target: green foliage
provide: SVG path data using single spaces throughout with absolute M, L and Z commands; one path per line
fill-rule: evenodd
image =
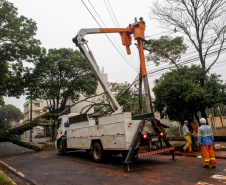
M 225 90 L 223 93 L 221 90 L 223 86 L 220 81 L 219 76 L 215 74 L 205 75 L 202 69 L 198 66 L 193 65 L 190 67 L 184 66 L 177 70 L 173 70 L 165 74 L 159 79 L 155 81 L 155 86 L 153 89 L 155 96 L 154 106 L 157 111 L 164 112 L 168 116 L 170 120 L 182 121 L 185 119 L 191 119 L 195 116 L 197 116 L 198 111 L 202 111 L 203 107 L 212 107 L 216 103 L 222 101 L 222 96 L 226 97 L 225 96 Z M 204 86 L 200 84 L 200 79 L 202 79 L 206 82 Z
M 42 99 L 46 100 L 48 104 L 47 107 L 48 112 L 53 113 L 59 112 L 65 109 L 65 107 L 67 100 L 71 100 L 73 102 L 77 101 L 79 97 L 79 94 L 89 95 L 94 94 L 97 86 L 97 82 L 95 76 L 91 71 L 86 61 L 82 55 L 79 51 L 74 51 L 71 49 L 61 48 L 63 49 L 50 49 L 47 56 L 40 58 L 40 61 L 36 63 L 33 73 L 26 73 L 26 83 L 29 90 L 28 99 Z
M 147 57 L 147 59 L 152 61 L 158 64 L 162 62 L 169 62 L 175 64 L 177 67 L 177 63 L 181 57 L 181 54 L 185 53 L 187 48 L 185 44 L 183 44 L 183 37 L 178 37 L 174 38 L 167 36 L 163 36 L 159 39 L 154 40 L 149 40 L 150 44 L 145 45 L 145 47 L 149 49 L 149 54 Z
M 37 138 L 42 138 L 45 137 L 41 134 L 38 134 L 34 137 Z
M 51 137 L 51 131 L 46 131 L 46 137 Z
M 4 174 L 0 172 L 0 184 L 8 185 L 12 185 L 13 184 L 11 180 L 7 178 Z
M 12 105 L 5 105 L 4 107 L 0 107 L 0 129 L 7 129 L 11 127 L 11 124 L 13 121 L 18 122 L 22 119 L 24 118 L 24 116 L 22 112 L 21 113 L 20 109 Z
M 0 36 L 0 105 L 3 105 L 4 103 L 2 96 L 12 96 L 19 97 L 23 92 L 23 82 L 22 78 L 23 66 L 23 61 L 34 62 L 40 54 L 41 50 L 39 46 L 41 44 L 40 41 L 35 39 L 37 29 L 36 24 L 32 19 L 29 19 L 23 16 L 18 16 L 17 9 L 12 4 L 5 0 L 0 0 L 0 31 L 1 29 Z
M 123 84 L 111 83 L 111 87 L 112 91 L 117 93 L 116 98 L 119 104 L 119 105 L 123 106 L 123 112 L 131 112 L 133 116 L 139 114 L 139 99 L 138 95 L 139 91 L 137 87 L 130 87 L 130 84 Z M 142 104 L 144 111 L 145 113 L 146 111 L 145 98 L 146 97 L 142 96 Z

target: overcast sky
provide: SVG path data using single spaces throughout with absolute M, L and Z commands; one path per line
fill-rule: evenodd
M 47 49 L 54 48 L 70 48 L 77 49 L 72 41 L 72 39 L 81 28 L 100 28 L 85 6 L 85 4 L 102 27 L 114 28 L 117 27 L 125 28 L 129 24 L 134 22 L 134 18 L 143 17 L 146 23 L 146 32 L 145 30 L 146 39 L 155 38 L 165 35 L 177 36 L 182 34 L 178 33 L 174 34 L 173 31 L 162 29 L 157 22 L 150 19 L 150 8 L 153 0 L 144 0 L 140 1 L 136 0 L 79 0 L 10 0 L 18 9 L 18 13 L 34 20 L 37 24 L 38 29 L 37 34 L 37 38 L 42 42 L 42 46 Z M 87 35 L 86 37 L 89 47 L 92 51 L 100 68 L 104 68 L 104 72 L 108 74 L 108 78 L 110 82 L 127 82 L 132 83 L 137 75 L 139 70 L 139 57 L 138 52 L 134 44 L 131 46 L 132 56 L 123 56 L 127 54 L 124 46 L 121 46 L 121 42 L 119 34 L 111 34 L 109 37 L 115 45 L 113 46 L 107 37 L 103 34 Z M 5 98 L 5 103 L 14 105 L 23 111 L 23 103 L 25 103 L 25 97 L 23 97 L 18 100 L 14 98 Z M 225 72 L 225 68 L 219 67 L 212 70 L 211 72 L 216 72 L 223 75 Z M 153 82 L 155 78 L 159 78 L 161 74 L 153 76 L 149 75 L 149 82 L 151 87 L 153 87 Z M 95 12 L 89 2 L 91 2 L 96 11 Z M 119 53 L 115 48 L 115 47 L 119 48 L 121 55 Z M 226 80 L 225 75 L 221 79 Z M 98 18 L 98 14 L 102 19 Z M 111 13 L 111 16 L 108 11 L 108 9 Z

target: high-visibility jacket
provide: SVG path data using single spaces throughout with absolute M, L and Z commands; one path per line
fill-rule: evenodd
M 208 145 L 212 145 L 214 140 L 214 138 L 212 130 L 210 126 L 206 125 L 202 125 L 198 128 L 197 143 L 202 145 L 204 146 Z
M 182 127 L 183 135 L 184 136 L 190 135 L 189 129 L 188 129 L 187 125 L 185 125 Z

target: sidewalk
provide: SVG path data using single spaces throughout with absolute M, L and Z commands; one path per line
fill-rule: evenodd
M 52 137 L 45 137 L 43 138 L 32 138 L 32 142 L 31 143 L 36 146 L 40 147 L 46 143 L 54 143 L 52 142 L 45 142 L 52 139 L 50 138 Z M 29 138 L 22 138 L 21 141 L 25 142 L 30 143 Z

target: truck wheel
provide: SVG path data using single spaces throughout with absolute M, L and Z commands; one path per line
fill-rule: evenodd
M 102 147 L 101 144 L 97 143 L 94 143 L 92 146 L 92 157 L 95 162 L 101 162 L 105 159 L 105 155 Z
M 63 150 L 62 140 L 60 140 L 57 145 L 57 148 L 60 155 L 65 155 L 66 153 L 64 149 Z

